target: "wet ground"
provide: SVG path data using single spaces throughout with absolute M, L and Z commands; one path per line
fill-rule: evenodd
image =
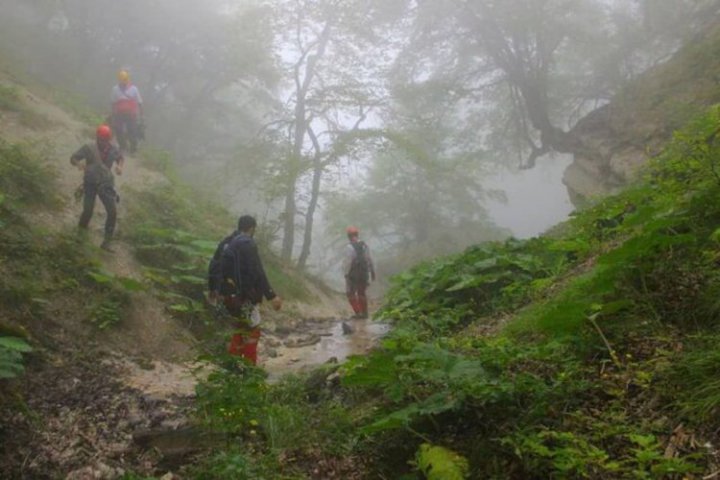
M 364 354 L 377 345 L 380 338 L 388 332 L 389 325 L 370 320 L 315 319 L 294 322 L 289 326 L 287 321 L 278 326 L 270 322 L 264 327 L 259 347 L 259 363 L 269 374 L 269 381 L 277 380 L 285 374 L 299 372 L 332 361 L 342 362 L 352 355 Z M 178 363 L 156 360 L 146 363 L 140 363 L 125 360 L 114 363 L 122 373 L 120 377 L 125 385 L 158 399 L 166 399 L 174 397 L 192 397 L 198 380 L 203 378 L 211 371 L 212 367 L 194 362 Z
M 388 325 L 367 319 L 348 320 L 336 319 L 305 320 L 298 332 L 291 333 L 282 328 L 276 328 L 274 332 L 264 332 L 260 345 L 260 363 L 269 373 L 271 378 L 277 378 L 286 373 L 295 372 L 333 360 L 342 362 L 349 356 L 365 353 L 377 344 L 379 339 L 389 330 Z

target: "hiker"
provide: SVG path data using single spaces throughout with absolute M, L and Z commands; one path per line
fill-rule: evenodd
M 125 70 L 120 70 L 118 74 L 118 83 L 112 88 L 112 124 L 115 131 L 120 148 L 123 152 L 127 151 L 128 143 L 130 148 L 130 153 L 135 153 L 139 137 L 141 133 L 141 126 L 143 114 L 143 102 L 141 96 L 137 87 L 130 83 L 130 78 L 129 73 Z
M 348 300 L 354 312 L 353 318 L 360 319 L 365 319 L 369 317 L 368 310 L 368 302 L 366 292 L 370 280 L 375 281 L 375 272 L 374 267 L 367 244 L 359 239 L 359 229 L 353 226 L 347 227 L 347 235 L 350 243 L 346 246 L 346 252 L 343 263 L 343 271 L 346 282 L 346 292 Z
M 114 165 L 117 176 L 122 174 L 124 159 L 119 150 L 111 143 L 112 137 L 112 131 L 109 126 L 102 124 L 96 130 L 96 142 L 83 145 L 79 150 L 72 155 L 70 160 L 71 164 L 84 171 L 84 175 L 82 187 L 83 203 L 83 209 L 79 222 L 79 228 L 83 230 L 87 229 L 94 210 L 96 196 L 98 196 L 103 204 L 107 214 L 105 226 L 104 239 L 100 247 L 110 252 L 110 243 L 114 232 L 117 214 L 116 205 L 118 198 L 114 188 L 114 177 L 112 171 Z
M 273 309 L 278 310 L 282 307 L 282 300 L 273 290 L 269 283 L 260 259 L 257 246 L 253 238 L 257 224 L 253 216 L 246 215 L 239 217 L 237 230 L 220 242 L 209 266 L 209 299 L 212 304 L 221 299 L 229 312 L 237 321 L 237 329 L 231 338 L 228 350 L 229 355 L 241 356 L 254 366 L 257 362 L 257 346 L 261 333 L 259 327 L 261 321 L 259 306 L 263 297 L 272 303 Z

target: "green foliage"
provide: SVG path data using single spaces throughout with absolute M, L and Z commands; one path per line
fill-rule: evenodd
M 718 324 L 720 282 L 715 271 L 720 255 L 716 232 L 720 219 L 720 181 L 715 171 L 720 148 L 714 137 L 720 129 L 720 110 L 716 107 L 676 136 L 672 146 L 650 166 L 643 181 L 580 212 L 551 237 L 475 246 L 462 254 L 424 264 L 396 278 L 381 314 L 396 325 L 376 353 L 351 359 L 343 368 L 343 385 L 351 391 L 374 398 L 375 414 L 362 418 L 359 431 L 381 443 L 392 432 L 403 431 L 426 442 L 446 445 L 469 459 L 472 473 L 480 478 L 503 474 L 508 463 L 525 473 L 550 478 L 650 478 L 696 473 L 704 461 L 701 454 L 665 458 L 659 418 L 652 421 L 635 412 L 658 397 L 668 398 L 675 414 L 700 425 L 715 418 L 720 400 L 717 378 L 717 350 L 712 339 L 683 353 L 651 348 L 648 344 L 665 342 L 664 338 L 712 332 Z M 507 314 L 516 317 L 501 328 L 492 325 Z M 476 336 L 475 330 L 497 332 L 495 339 Z M 446 442 L 459 428 L 464 433 L 453 442 Z M 494 459 L 480 464 L 473 462 L 477 457 Z M 595 400 L 607 395 L 614 400 L 607 402 Z M 598 377 L 597 368 L 611 372 Z
M 150 148 L 144 148 L 141 152 L 141 157 L 143 161 L 143 165 L 149 169 L 163 174 L 171 178 L 176 177 L 173 168 L 173 161 L 170 152 L 165 150 Z
M 0 110 L 3 110 L 15 112 L 22 110 L 22 103 L 19 91 L 16 87 L 4 85 L 0 85 Z
M 219 242 L 233 230 L 237 220 L 211 202 L 198 200 L 197 194 L 171 176 L 171 183 L 145 191 L 134 192 L 129 217 L 131 236 L 137 258 L 148 267 L 146 277 L 157 285 L 171 290 L 174 300 L 172 311 L 193 316 L 201 312 L 203 286 L 207 280 L 207 266 Z M 260 245 L 264 265 L 270 282 L 284 298 L 309 299 L 310 295 L 298 273 L 283 265 L 264 245 Z
M 690 420 L 697 424 L 712 422 L 720 411 L 720 350 L 717 346 L 718 336 L 710 336 L 696 343 L 696 347 L 670 366 L 664 376 L 668 384 L 668 388 L 673 400 Z
M 428 480 L 463 480 L 468 478 L 469 466 L 468 460 L 456 453 L 443 447 L 427 444 L 422 444 L 416 455 L 416 462 L 419 470 L 425 475 Z
M 144 290 L 143 284 L 135 279 L 117 276 L 98 267 L 87 272 L 87 275 L 95 285 L 100 295 L 96 295 L 95 301 L 88 306 L 90 321 L 96 325 L 99 329 L 103 330 L 119 324 L 122 320 L 124 309 L 129 303 L 130 299 L 129 295 L 133 292 Z
M 110 299 L 105 299 L 92 306 L 90 310 L 90 319 L 99 329 L 103 330 L 116 325 L 121 322 L 123 304 L 118 301 Z
M 504 243 L 486 244 L 470 248 L 462 254 L 424 264 L 394 279 L 394 286 L 389 293 L 386 305 L 380 312 L 380 318 L 402 323 L 405 319 L 414 324 L 422 321 L 434 335 L 445 333 L 480 316 L 497 314 L 518 308 L 534 298 L 539 298 L 552 280 L 568 269 L 572 260 L 584 254 L 588 247 L 582 240 L 572 241 L 556 241 L 545 239 L 534 239 L 525 241 L 511 240 Z
M 89 134 L 94 131 L 94 126 L 98 125 L 105 122 L 106 118 L 98 114 L 96 110 L 90 107 L 86 99 L 81 96 L 68 91 L 59 91 L 56 86 L 52 90 L 52 99 L 54 103 L 83 123 L 92 127 L 87 130 Z
M 50 168 L 39 159 L 37 154 L 32 153 L 27 149 L 0 139 L 0 191 L 4 198 L 4 202 L 0 205 L 0 209 L 11 209 L 16 208 L 20 205 L 53 207 L 58 205 L 58 200 L 55 194 L 56 184 L 56 176 Z
M 197 480 L 223 480 L 227 479 L 240 480 L 251 480 L 269 478 L 260 474 L 259 469 L 249 457 L 239 449 L 233 449 L 218 453 L 205 461 L 201 465 L 194 468 L 193 478 Z
M 32 348 L 22 339 L 13 337 L 0 336 L 0 379 L 15 378 L 24 372 L 22 353 L 32 352 Z

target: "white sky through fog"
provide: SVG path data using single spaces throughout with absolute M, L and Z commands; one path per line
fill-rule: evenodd
M 505 171 L 489 177 L 484 183 L 487 187 L 504 191 L 508 201 L 488 200 L 487 207 L 490 215 L 497 225 L 511 230 L 514 236 L 524 238 L 535 236 L 567 218 L 574 208 L 569 198 L 566 187 L 562 183 L 563 172 L 571 162 L 571 158 L 567 156 L 552 158 L 547 156 L 539 159 L 535 168 L 521 171 Z

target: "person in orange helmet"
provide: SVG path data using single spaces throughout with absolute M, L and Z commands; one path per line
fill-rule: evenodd
M 140 132 L 140 124 L 143 114 L 143 100 L 137 87 L 131 83 L 129 73 L 125 70 L 121 70 L 118 74 L 118 83 L 113 87 L 112 94 L 112 123 L 121 151 L 126 151 L 129 145 L 129 151 L 133 154 L 136 150 Z
M 346 231 L 349 242 L 347 246 L 343 264 L 343 272 L 346 283 L 346 292 L 348 300 L 354 312 L 354 318 L 369 318 L 368 303 L 366 291 L 369 284 L 370 280 L 375 281 L 375 271 L 369 248 L 365 242 L 359 239 L 359 229 L 353 226 L 349 226 Z
M 113 165 L 118 176 L 122 174 L 124 159 L 119 150 L 111 143 L 112 137 L 112 131 L 109 126 L 103 124 L 96 128 L 96 141 L 84 145 L 71 156 L 70 163 L 84 172 L 83 185 L 83 209 L 79 222 L 79 229 L 87 229 L 94 210 L 96 197 L 99 197 L 107 213 L 104 239 L 100 248 L 110 251 L 110 244 L 115 228 L 117 212 L 116 205 L 118 198 L 114 188 Z

